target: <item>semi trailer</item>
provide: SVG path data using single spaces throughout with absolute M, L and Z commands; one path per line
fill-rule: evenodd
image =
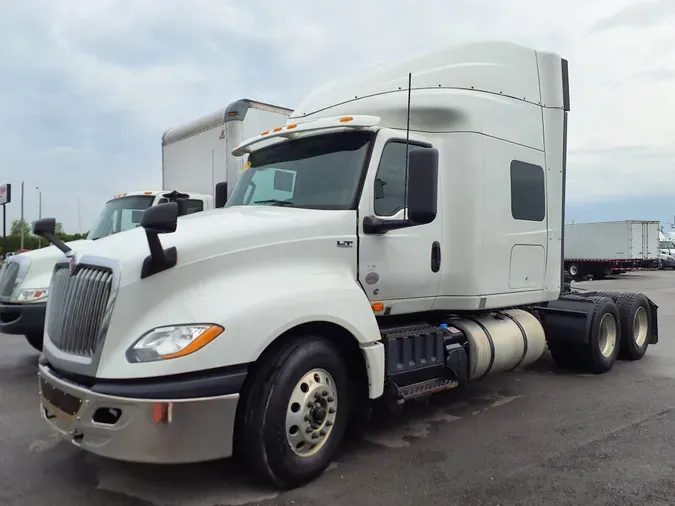
M 659 268 L 663 263 L 660 253 L 659 243 L 660 225 L 659 221 L 624 220 L 620 221 L 566 224 L 565 228 L 564 267 L 574 278 L 579 279 L 590 275 L 595 279 L 602 279 L 611 274 L 634 270 Z
M 83 248 L 87 243 L 140 226 L 141 214 L 151 206 L 171 201 L 180 202 L 182 215 L 214 209 L 214 189 L 218 186 L 227 193 L 233 189 L 245 161 L 230 154 L 232 148 L 256 132 L 276 126 L 290 116 L 292 110 L 282 107 L 246 99 L 240 99 L 213 113 L 183 125 L 169 129 L 162 136 L 162 190 L 126 192 L 116 195 L 106 203 L 95 221 L 86 239 L 67 243 L 68 248 Z M 46 306 L 51 278 L 55 263 L 64 253 L 52 246 L 8 258 L 0 270 L 0 332 L 12 335 L 23 335 L 31 346 L 40 351 L 42 347 Z
M 235 456 L 275 487 L 293 488 L 319 476 L 334 458 L 347 430 L 365 421 L 374 402 L 398 409 L 406 402 L 536 362 L 548 348 L 558 365 L 601 374 L 611 370 L 618 357 L 637 361 L 658 338 L 657 306 L 642 293 L 573 292 L 564 281 L 563 262 L 567 120 L 570 103 L 567 61 L 556 54 L 505 42 L 480 42 L 449 47 L 402 61 L 395 61 L 347 79 L 322 86 L 309 94 L 286 122 L 246 140 L 233 149 L 233 156 L 248 156 L 243 172 L 223 208 L 180 217 L 175 202 L 156 206 L 143 213 L 142 227 L 97 241 L 66 256 L 54 267 L 38 381 L 42 417 L 54 432 L 81 449 L 113 459 L 154 463 L 187 463 Z M 34 233 L 51 238 L 55 219 L 43 219 L 34 224 Z

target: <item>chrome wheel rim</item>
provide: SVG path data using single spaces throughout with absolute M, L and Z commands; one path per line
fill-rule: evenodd
M 613 315 L 609 313 L 606 313 L 601 320 L 599 328 L 599 335 L 598 339 L 600 351 L 603 356 L 607 358 L 613 355 L 617 342 L 617 324 Z
M 293 452 L 300 457 L 308 457 L 317 453 L 325 444 L 328 440 L 334 427 L 337 413 L 338 403 L 337 390 L 332 376 L 326 371 L 322 369 L 314 369 L 304 375 L 294 388 L 288 404 L 286 416 L 286 439 Z
M 636 311 L 634 316 L 633 327 L 633 334 L 634 340 L 638 347 L 642 347 L 646 341 L 648 333 L 648 316 L 646 310 L 641 305 Z

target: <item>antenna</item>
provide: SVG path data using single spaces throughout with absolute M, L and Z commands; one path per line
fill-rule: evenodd
M 407 219 L 407 190 L 408 178 L 409 162 L 408 158 L 409 154 L 409 145 L 410 123 L 411 101 L 411 83 L 412 75 L 410 72 L 408 75 L 408 86 L 407 109 L 406 141 L 405 167 L 404 190 L 404 219 Z

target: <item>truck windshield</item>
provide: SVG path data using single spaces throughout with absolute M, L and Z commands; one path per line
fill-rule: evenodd
M 102 212 L 97 219 L 88 236 L 88 239 L 95 240 L 124 231 L 134 228 L 140 225 L 141 219 L 144 211 L 151 206 L 154 200 L 155 196 L 139 195 L 137 196 L 130 196 L 113 199 L 106 203 Z
M 354 207 L 374 133 L 361 131 L 320 135 L 291 141 L 254 152 L 249 156 L 248 167 L 241 176 L 225 207 L 244 205 L 265 205 L 333 210 L 346 210 Z
M 660 248 L 663 249 L 675 249 L 675 245 L 673 242 L 667 241 L 661 241 L 660 244 Z

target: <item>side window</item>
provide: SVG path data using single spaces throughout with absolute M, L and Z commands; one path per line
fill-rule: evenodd
M 383 216 L 392 216 L 405 207 L 406 169 L 406 143 L 401 141 L 393 141 L 386 144 L 383 150 L 376 176 L 375 183 L 375 199 L 374 210 L 376 215 Z M 409 151 L 420 147 L 418 146 L 409 144 Z
M 193 213 L 200 212 L 204 210 L 203 201 L 194 199 L 188 199 L 186 202 L 186 215 L 193 214 Z
M 545 174 L 543 168 L 540 166 L 516 160 L 512 160 L 510 168 L 511 186 L 511 210 L 513 218 L 517 220 L 532 221 L 540 222 L 544 220 L 546 213 Z

